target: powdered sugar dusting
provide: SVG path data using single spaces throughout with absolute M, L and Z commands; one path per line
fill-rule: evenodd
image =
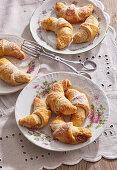
M 68 15 L 73 15 L 75 12 L 75 6 L 76 5 L 72 4 L 67 8 L 66 13 Z

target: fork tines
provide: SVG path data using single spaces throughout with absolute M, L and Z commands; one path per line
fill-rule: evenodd
M 42 47 L 41 49 L 41 45 L 40 47 L 36 42 L 28 40 L 24 40 L 21 46 L 22 51 L 23 51 L 28 54 L 29 54 L 34 57 L 38 57 L 41 53 Z

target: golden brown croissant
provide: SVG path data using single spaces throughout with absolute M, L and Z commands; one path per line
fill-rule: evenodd
M 21 71 L 9 61 L 5 58 L 1 58 L 3 59 L 0 59 L 0 78 L 9 84 L 15 86 L 25 83 L 28 83 L 31 79 L 31 75 L 28 74 Z
M 0 56 L 3 56 L 1 57 L 6 56 L 12 56 L 21 60 L 25 58 L 25 54 L 24 53 L 21 49 L 19 45 L 18 46 L 15 42 L 11 42 L 7 40 L 4 39 L 0 41 Z
M 51 116 L 51 112 L 52 111 L 48 110 L 48 108 L 44 100 L 36 97 L 35 99 L 34 97 L 34 103 L 33 101 L 34 107 L 34 112 L 30 115 L 24 118 L 19 120 L 19 124 L 26 127 L 33 128 L 41 128 L 45 126 L 48 122 Z
M 70 101 L 73 105 L 77 107 L 77 112 L 72 115 L 71 116 L 71 117 L 70 121 L 74 123 L 72 124 L 75 126 L 80 126 L 84 121 L 88 115 L 89 113 L 89 103 L 87 97 L 84 93 L 82 93 L 75 89 L 68 89 L 65 94 L 66 96 Z
M 49 108 L 50 106 L 51 111 L 58 115 L 59 114 L 70 115 L 76 112 L 77 110 L 77 108 L 71 104 L 71 102 L 61 93 L 56 94 L 58 93 L 51 93 L 47 96 L 46 100 L 48 104 Z
M 92 15 L 88 17 L 84 23 L 80 25 L 79 31 L 74 35 L 73 40 L 74 43 L 80 43 L 87 42 L 93 39 L 98 31 L 99 29 L 98 27 L 99 23 L 97 19 Z
M 54 93 L 57 92 L 62 92 L 64 95 L 64 91 L 68 90 L 69 87 L 71 87 L 71 82 L 67 79 L 63 79 L 65 80 L 62 80 L 53 84 L 49 92 L 51 93 L 54 92 Z
M 70 122 L 74 123 L 73 124 L 73 125 L 78 127 L 83 124 L 83 123 L 86 118 L 85 110 L 81 107 L 77 107 L 77 112 L 71 115 Z
M 53 131 L 53 134 L 54 138 L 55 138 L 64 143 L 71 144 L 76 144 L 87 141 L 88 139 L 92 137 L 92 133 L 90 129 L 82 127 L 77 127 L 73 126 L 73 123 L 72 122 L 68 122 L 66 123 L 63 118 L 62 116 L 58 116 L 51 122 L 50 126 Z
M 73 29 L 72 25 L 65 20 L 66 19 L 60 18 L 58 19 L 54 17 L 49 17 L 41 21 L 41 25 L 45 30 L 50 31 L 54 31 L 57 36 L 56 40 L 57 42 L 57 48 L 59 49 L 63 49 L 65 47 L 71 42 L 73 34 Z
M 50 90 L 50 92 L 47 97 L 46 100 L 46 101 L 52 112 L 53 112 L 58 115 L 59 114 L 69 115 L 75 113 L 77 110 L 76 106 L 73 106 L 69 100 L 64 96 L 64 91 L 68 89 L 71 85 L 70 81 L 67 79 L 63 79 L 65 80 L 62 80 L 54 84 L 53 85 Z
M 68 22 L 73 23 L 77 23 L 81 21 L 84 21 L 87 17 L 91 15 L 93 10 L 93 5 L 91 4 L 89 4 L 83 7 L 77 7 L 73 4 L 72 4 L 69 6 L 64 5 L 62 2 L 56 2 L 56 13 L 58 17 L 61 17 L 67 20 Z

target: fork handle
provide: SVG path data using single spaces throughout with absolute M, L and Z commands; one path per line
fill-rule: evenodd
M 68 65 L 70 64 L 68 63 L 77 64 L 81 65 L 84 69 L 84 71 L 95 71 L 97 67 L 96 63 L 94 61 L 88 60 L 83 61 L 85 62 L 75 61 L 69 60 L 62 58 L 59 56 L 57 56 L 51 53 L 46 52 L 42 46 L 42 51 L 45 55 L 50 56 L 60 61 L 60 62 L 64 62 L 69 64 Z M 87 65 L 92 65 L 93 68 L 88 68 Z
M 42 49 L 44 54 L 46 55 L 53 56 L 51 57 L 59 59 L 59 62 L 61 60 L 62 61 L 75 64 L 81 64 L 82 66 L 82 63 L 78 61 L 75 61 L 64 59 L 59 56 L 57 56 L 53 54 L 49 53 L 44 50 L 44 48 Z
M 54 57 L 50 56 L 52 55 L 48 55 L 44 53 L 41 53 L 41 55 L 46 56 L 49 58 L 50 58 L 58 62 L 60 62 L 64 64 L 74 71 L 75 73 L 80 74 L 86 75 L 90 80 L 91 78 L 91 77 L 89 73 L 87 73 L 84 71 L 79 72 L 78 70 L 69 64 L 60 59 L 60 57 L 56 57 L 58 56 Z

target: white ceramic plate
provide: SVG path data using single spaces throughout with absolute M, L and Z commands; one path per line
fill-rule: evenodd
M 19 60 L 13 57 L 7 56 L 3 56 L 6 58 L 10 61 L 22 71 L 27 72 L 30 74 L 31 74 L 31 79 L 32 81 L 37 74 L 39 70 L 40 64 L 40 63 L 39 59 L 35 59 L 29 55 L 27 55 L 26 59 L 22 60 Z M 24 88 L 27 84 L 28 83 L 17 86 L 12 86 L 8 84 L 2 80 L 0 78 L 0 94 L 7 94 L 15 92 Z M 13 35 L 4 34 L 0 34 L 0 39 L 6 39 L 10 41 L 12 41 L 20 45 L 21 45 L 24 39 L 20 37 Z
M 40 77 L 38 77 L 32 82 L 25 87 L 20 94 L 17 100 L 15 110 L 15 115 L 18 126 L 21 131 L 27 139 L 36 145 L 42 147 L 42 148 L 54 151 L 66 151 L 78 149 L 83 147 L 89 144 L 95 140 L 103 131 L 106 125 L 109 114 L 109 107 L 107 99 L 104 93 L 95 83 L 83 76 L 72 73 L 62 72 L 58 73 L 53 73 Z M 91 110 L 90 108 L 90 113 L 88 117 L 84 123 L 83 126 L 91 129 L 93 134 L 92 138 L 89 140 L 87 142 L 75 145 L 65 144 L 53 139 L 49 125 L 55 116 L 53 113 L 53 115 L 46 127 L 43 128 L 38 130 L 26 129 L 28 128 L 23 127 L 18 124 L 18 120 L 32 113 L 32 106 L 33 100 L 35 96 L 39 96 L 42 98 L 46 98 L 49 89 L 54 82 L 61 80 L 66 78 L 68 78 L 71 82 L 73 86 L 74 87 L 79 89 L 87 94 L 92 102 L 90 104 Z
M 54 52 L 62 54 L 76 54 L 85 52 L 97 46 L 103 39 L 105 35 L 110 22 L 110 19 L 108 14 L 104 12 L 104 7 L 102 3 L 96 0 L 49 0 L 45 2 L 44 1 L 43 5 L 37 8 L 32 16 L 30 23 L 30 29 L 33 37 L 38 43 L 38 44 L 42 46 L 48 50 Z M 57 50 L 56 47 L 56 35 L 52 32 L 47 32 L 43 29 L 42 28 L 40 22 L 44 19 L 51 16 L 57 17 L 56 15 L 55 8 L 56 2 L 61 1 L 66 4 L 71 4 L 73 3 L 77 5 L 75 6 L 83 6 L 90 3 L 94 5 L 94 11 L 93 15 L 98 19 L 99 23 L 99 31 L 98 33 L 92 41 L 86 43 L 76 44 L 75 45 L 72 41 L 67 47 L 62 50 Z M 81 23 L 79 24 L 72 24 L 73 26 L 74 34 L 79 31 L 78 30 L 79 26 Z

